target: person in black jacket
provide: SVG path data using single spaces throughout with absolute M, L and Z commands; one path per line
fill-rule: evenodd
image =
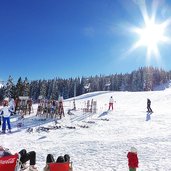
M 151 108 L 151 100 L 149 99 L 147 99 L 147 112 L 153 113 L 152 109 Z

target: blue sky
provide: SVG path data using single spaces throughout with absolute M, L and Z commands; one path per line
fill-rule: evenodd
M 0 2 L 0 80 L 6 80 L 10 74 L 15 79 L 27 77 L 29 80 L 40 79 L 50 79 L 56 77 L 61 77 L 63 78 L 102 75 L 131 72 L 139 67 L 147 65 L 146 60 L 146 47 L 142 47 L 135 49 L 132 53 L 127 53 L 131 47 L 138 39 L 137 35 L 130 32 L 129 29 L 133 26 L 141 27 L 143 24 L 143 18 L 138 4 L 144 0 L 6 0 Z M 159 48 L 162 60 L 158 61 L 154 58 L 150 59 L 149 65 L 161 67 L 167 70 L 171 70 L 170 45 L 166 44 L 160 44 Z M 156 19 L 160 22 L 165 20 L 171 16 L 171 2 L 166 1 L 159 1 L 159 7 L 157 11 Z M 153 1 L 149 0 L 147 6 L 148 12 L 150 14 Z

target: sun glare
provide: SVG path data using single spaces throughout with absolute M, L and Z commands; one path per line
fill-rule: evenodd
M 157 24 L 153 21 L 149 20 L 146 24 L 144 28 L 138 28 L 134 30 L 139 36 L 139 39 L 137 43 L 136 41 L 136 48 L 140 47 L 141 46 L 145 46 L 147 49 L 147 53 L 148 59 L 153 53 L 156 56 L 160 55 L 159 54 L 158 48 L 158 44 L 162 43 L 163 42 L 167 39 L 165 35 L 165 25 L 163 24 Z
M 151 47 L 151 48 L 156 46 L 159 42 L 163 40 L 164 34 L 164 27 L 161 26 L 151 22 L 152 23 L 150 23 L 144 28 L 140 31 L 140 41 L 142 44 L 143 45 L 149 47 L 147 48 Z
M 134 34 L 138 35 L 138 38 L 137 42 L 134 43 L 131 49 L 129 49 L 129 53 L 136 49 L 140 47 L 146 47 L 147 51 L 146 54 L 146 58 L 148 62 L 153 57 L 157 60 L 159 60 L 160 56 L 159 47 L 160 44 L 165 43 L 170 43 L 170 38 L 166 35 L 166 31 L 171 22 L 171 20 L 169 19 L 165 20 L 164 22 L 158 23 L 154 20 L 156 16 L 154 11 L 153 14 L 151 18 L 148 16 L 146 8 L 146 6 L 144 3 L 142 13 L 144 21 L 144 27 L 135 27 L 131 29 Z

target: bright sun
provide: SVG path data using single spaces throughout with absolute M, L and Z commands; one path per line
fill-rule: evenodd
M 159 49 L 159 45 L 163 43 L 171 43 L 171 39 L 166 34 L 168 27 L 171 23 L 171 18 L 169 18 L 166 20 L 160 23 L 158 23 L 155 21 L 157 8 L 157 6 L 152 13 L 151 19 L 148 14 L 146 6 L 145 1 L 141 1 L 145 3 L 143 5 L 139 3 L 139 6 L 141 10 L 144 21 L 144 26 L 142 27 L 135 27 L 131 28 L 131 30 L 134 34 L 138 35 L 138 39 L 129 50 L 128 53 L 129 53 L 140 47 L 146 46 L 147 50 L 146 54 L 147 53 L 146 57 L 147 61 L 150 61 L 150 59 L 154 58 L 158 61 L 159 61 L 160 55 Z
M 146 25 L 146 27 L 141 30 L 139 34 L 140 34 L 140 40 L 141 44 L 147 46 L 148 48 L 152 48 L 151 50 L 154 48 L 152 47 L 156 47 L 156 46 L 159 42 L 163 40 L 164 36 L 164 34 L 165 28 L 161 26 L 163 25 L 158 25 L 154 23 L 150 22 L 152 23 L 148 23 L 148 25 Z
M 146 24 L 144 28 L 137 28 L 133 30 L 139 35 L 139 40 L 136 42 L 135 47 L 136 48 L 140 47 L 141 46 L 146 46 L 147 48 L 147 56 L 148 58 L 153 54 L 157 56 L 159 55 L 158 46 L 158 44 L 166 41 L 167 39 L 167 37 L 163 34 L 165 34 L 165 30 L 166 26 L 164 23 L 160 24 L 156 24 L 153 20 L 149 20 Z

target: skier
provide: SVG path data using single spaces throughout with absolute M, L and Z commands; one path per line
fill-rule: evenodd
M 111 95 L 109 102 L 109 106 L 108 110 L 112 109 L 113 111 L 113 105 L 114 101 L 112 96 Z
M 138 168 L 138 164 L 137 149 L 135 147 L 131 147 L 130 153 L 129 151 L 127 155 L 128 161 L 129 171 L 136 171 L 137 166 Z
M 6 121 L 8 126 L 8 131 L 11 132 L 11 131 L 10 116 L 13 111 L 13 109 L 12 111 L 8 105 L 8 101 L 6 98 L 3 103 L 3 107 L 4 106 L 1 111 L 2 118 L 3 122 L 2 127 L 2 133 L 5 133 L 6 129 Z
M 29 167 L 27 165 L 26 167 L 26 162 L 30 160 L 30 162 L 29 171 L 38 171 L 36 167 L 35 168 L 36 160 L 36 152 L 34 151 L 27 152 L 25 149 L 23 149 L 19 152 L 17 153 L 20 155 L 21 169 L 22 170 L 26 169 L 27 168 Z M 9 156 L 13 154 L 9 151 L 10 150 L 1 146 L 0 147 L 0 158 L 5 156 Z
M 151 100 L 147 98 L 147 112 L 153 113 L 152 109 L 151 108 Z

